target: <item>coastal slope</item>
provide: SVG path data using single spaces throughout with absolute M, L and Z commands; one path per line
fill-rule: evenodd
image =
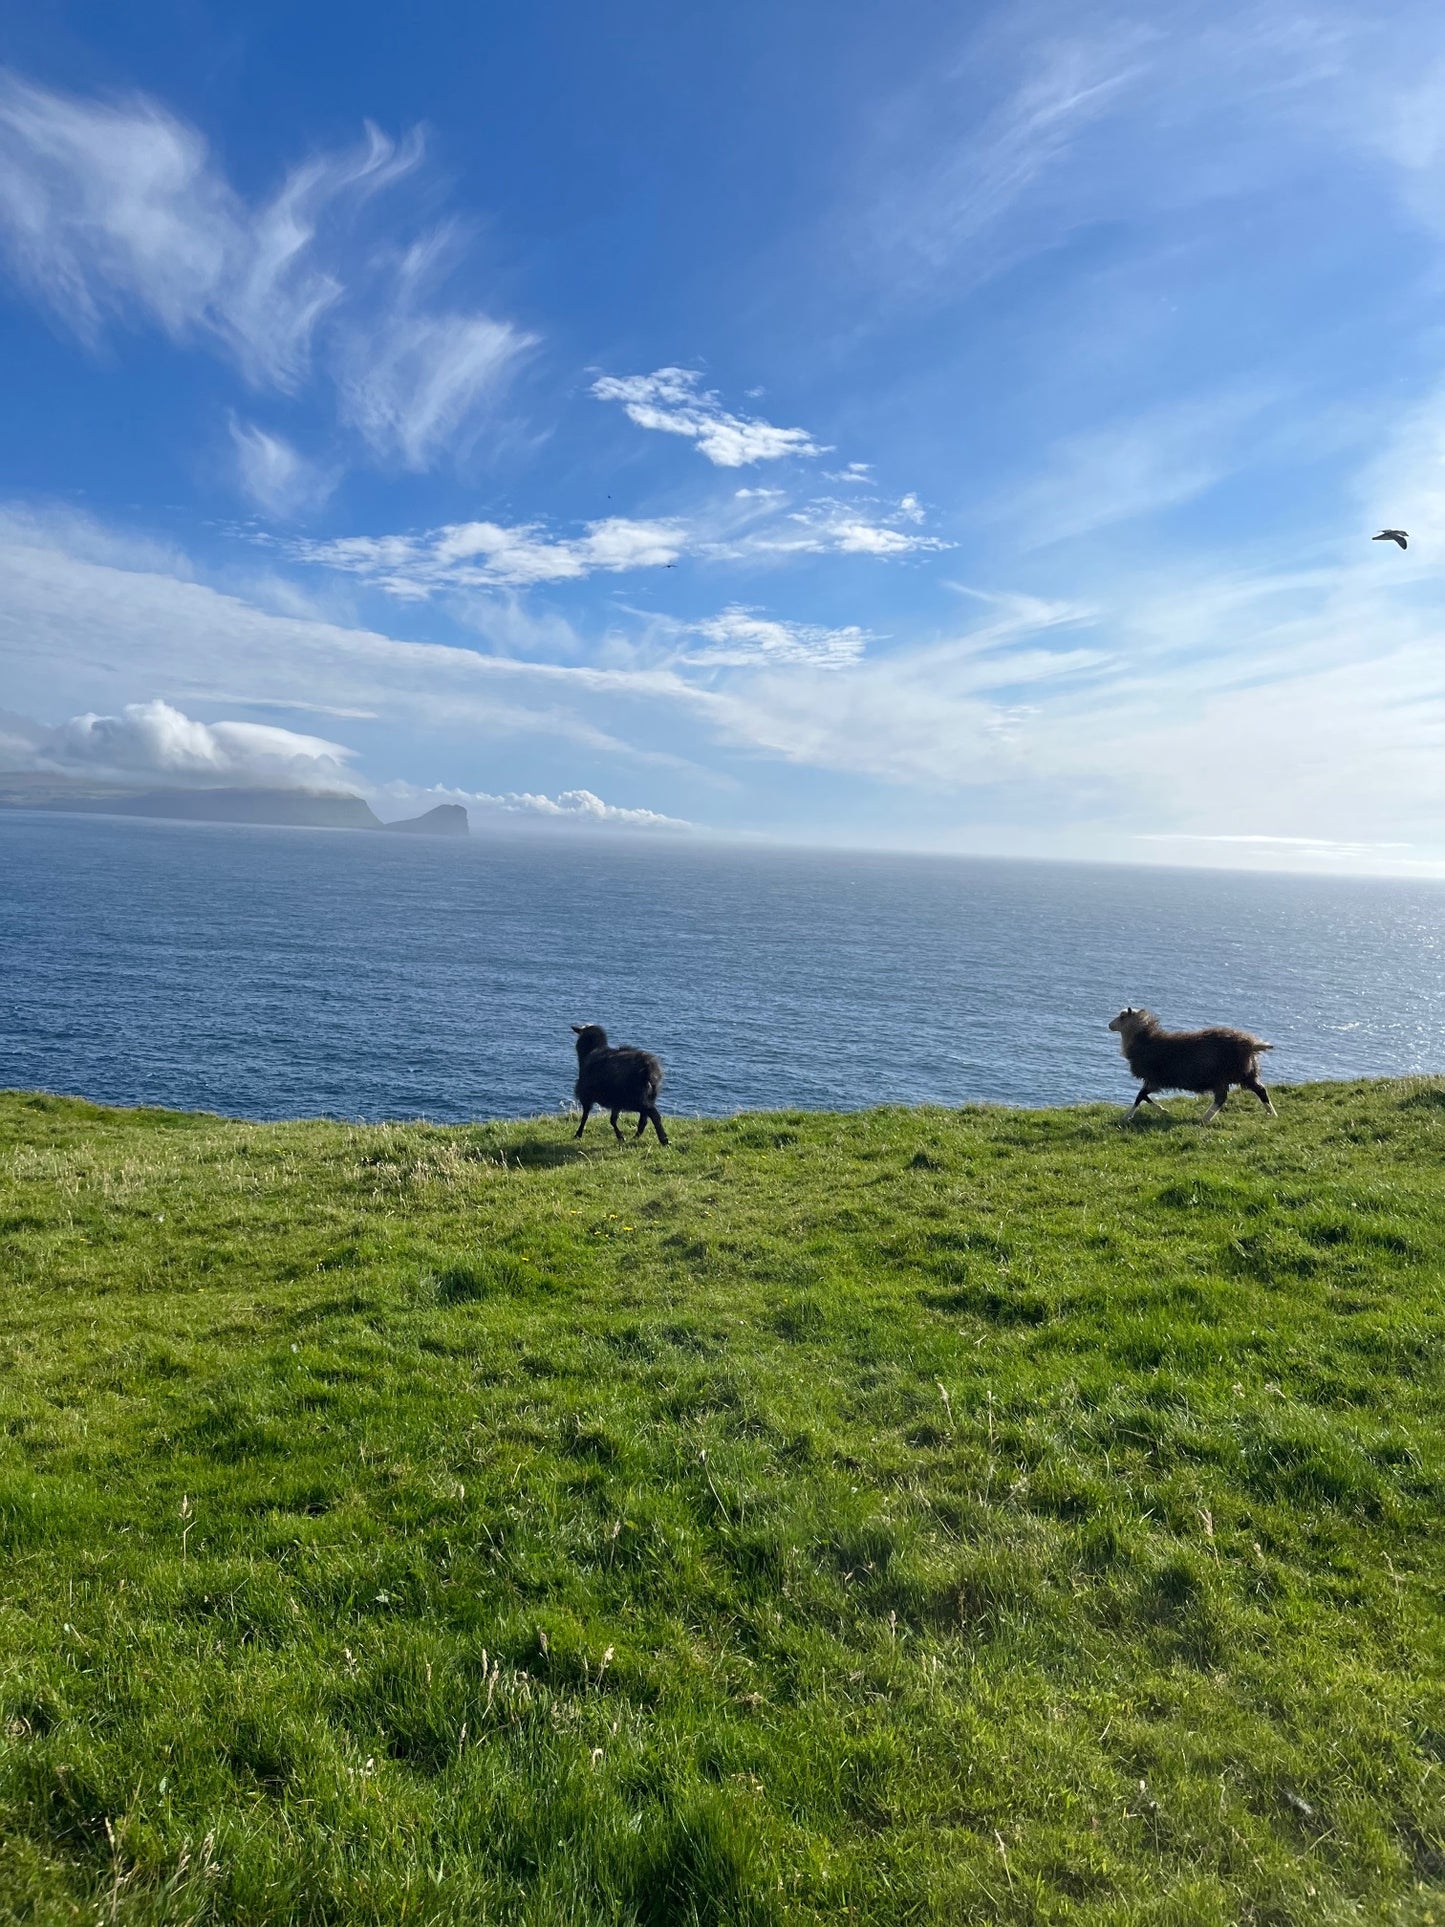
M 1445 1082 L 1283 1088 L 1278 1120 L 1235 1104 L 1206 1132 L 1191 1101 L 1126 1128 L 1115 1111 L 896 1110 L 673 1121 L 673 1148 L 573 1142 L 566 1119 L 463 1128 L 249 1124 L 25 1094 L 0 1095 L 0 1520 L 7 1574 L 0 1635 L 0 1915 L 17 1919 L 737 1922 L 1423 1923 L 1441 1918 L 1445 1532 Z

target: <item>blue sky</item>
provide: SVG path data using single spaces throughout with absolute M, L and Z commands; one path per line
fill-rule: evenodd
M 1445 16 L 1437 7 L 837 5 L 490 9 L 164 4 L 37 6 L 0 23 L 0 766 L 175 781 L 349 783 L 391 815 L 460 795 L 479 821 L 512 816 L 890 847 L 1445 874 Z M 1409 554 L 1368 539 L 1386 523 L 1411 529 Z

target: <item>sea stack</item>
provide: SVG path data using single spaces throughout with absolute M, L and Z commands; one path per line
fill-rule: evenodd
M 440 804 L 416 818 L 385 823 L 382 827 L 388 831 L 452 836 L 469 834 L 469 821 L 466 809 L 459 804 Z

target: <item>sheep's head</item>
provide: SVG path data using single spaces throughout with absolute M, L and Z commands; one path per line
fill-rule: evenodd
M 1141 1030 L 1149 1028 L 1157 1021 L 1148 1010 L 1127 1006 L 1107 1025 L 1110 1031 L 1120 1034 L 1123 1045 L 1127 1048 L 1129 1041 Z
M 576 1035 L 576 1048 L 579 1059 L 583 1058 L 595 1051 L 607 1048 L 607 1034 L 601 1026 L 573 1024 L 571 1027 Z

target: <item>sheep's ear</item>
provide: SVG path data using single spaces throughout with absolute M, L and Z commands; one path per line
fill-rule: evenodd
M 583 1025 L 575 1024 L 575 1023 L 570 1026 L 575 1033 L 580 1035 L 587 1027 Z

